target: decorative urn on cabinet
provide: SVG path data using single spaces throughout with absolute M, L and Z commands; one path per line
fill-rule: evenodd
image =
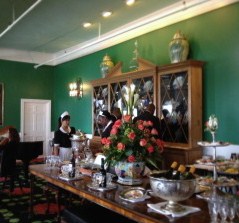
M 104 78 L 109 74 L 111 70 L 114 66 L 114 64 L 111 59 L 109 55 L 108 57 L 107 53 L 103 58 L 103 60 L 101 64 L 100 65 L 102 77 Z
M 188 41 L 185 36 L 180 32 L 182 31 L 177 31 L 174 35 L 172 40 L 169 44 L 169 54 L 171 62 L 171 63 L 175 63 L 179 62 L 186 61 L 188 56 L 189 50 L 189 45 Z

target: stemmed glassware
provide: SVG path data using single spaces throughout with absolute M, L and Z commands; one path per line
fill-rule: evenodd
M 46 171 L 47 170 L 52 169 L 56 167 L 60 167 L 59 166 L 61 162 L 60 158 L 59 156 L 51 155 L 47 155 L 49 156 L 45 156 Z
M 218 120 L 217 118 L 214 114 L 210 116 L 209 119 L 206 124 L 206 128 L 205 130 L 210 132 L 212 136 L 212 143 L 216 143 L 216 141 L 215 137 L 216 131 L 218 128 Z
M 45 156 L 45 159 L 46 169 L 50 169 L 51 165 L 51 156 Z
M 226 200 L 222 199 L 220 203 L 219 209 L 219 213 L 221 220 L 222 223 L 226 223 L 227 222 L 226 220 L 228 216 L 228 208 L 229 210 L 228 206 L 228 202 Z
M 234 219 L 236 214 L 236 206 L 235 202 L 229 202 L 228 209 L 228 216 L 230 220 L 230 222 L 233 222 Z
M 239 200 L 236 200 L 235 203 L 235 213 L 238 218 L 239 218 Z
M 208 200 L 208 206 L 209 212 L 211 219 L 211 223 L 215 223 L 219 222 L 219 215 L 221 220 L 220 222 L 222 223 L 226 223 L 228 222 L 227 219 L 229 219 L 229 223 L 233 222 L 234 219 L 236 214 L 237 213 L 239 214 L 239 212 L 237 212 L 239 210 L 239 206 L 238 206 L 236 201 L 234 197 L 225 195 L 224 196 L 220 196 L 218 195 Z
M 215 198 L 213 199 L 208 200 L 208 206 L 209 212 L 211 219 L 211 223 L 216 223 L 218 219 L 219 205 Z

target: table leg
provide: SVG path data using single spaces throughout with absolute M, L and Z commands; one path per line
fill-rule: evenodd
M 34 205 L 34 201 L 33 197 L 34 193 L 34 184 L 35 176 L 31 174 L 30 177 L 30 202 L 29 207 L 30 205 L 29 210 L 29 219 L 31 219 L 34 213 L 33 207 Z

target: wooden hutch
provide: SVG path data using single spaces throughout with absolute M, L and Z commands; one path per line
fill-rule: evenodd
M 202 150 L 196 143 L 202 140 L 202 72 L 203 62 L 199 61 L 190 60 L 183 62 L 161 66 L 157 66 L 143 59 L 138 59 L 139 67 L 137 71 L 121 73 L 122 64 L 118 63 L 106 77 L 91 81 L 93 88 L 93 97 L 92 101 L 93 105 L 92 115 L 93 119 L 92 125 L 93 135 L 91 146 L 95 152 L 100 151 L 101 146 L 100 142 L 102 129 L 96 121 L 100 111 L 105 110 L 111 111 L 114 106 L 120 108 L 124 113 L 125 105 L 122 99 L 122 94 L 127 86 L 134 82 L 136 87 L 136 91 L 140 96 L 133 115 L 137 116 L 150 101 L 156 105 L 156 115 L 161 119 L 162 137 L 165 142 L 164 157 L 164 168 L 167 168 L 174 161 L 184 164 L 190 164 L 202 156 Z

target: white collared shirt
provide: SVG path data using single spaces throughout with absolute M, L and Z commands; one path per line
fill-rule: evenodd
M 66 131 L 61 127 L 60 126 L 60 131 L 62 131 L 64 133 L 69 134 L 71 131 L 71 129 L 68 125 L 68 131 Z

